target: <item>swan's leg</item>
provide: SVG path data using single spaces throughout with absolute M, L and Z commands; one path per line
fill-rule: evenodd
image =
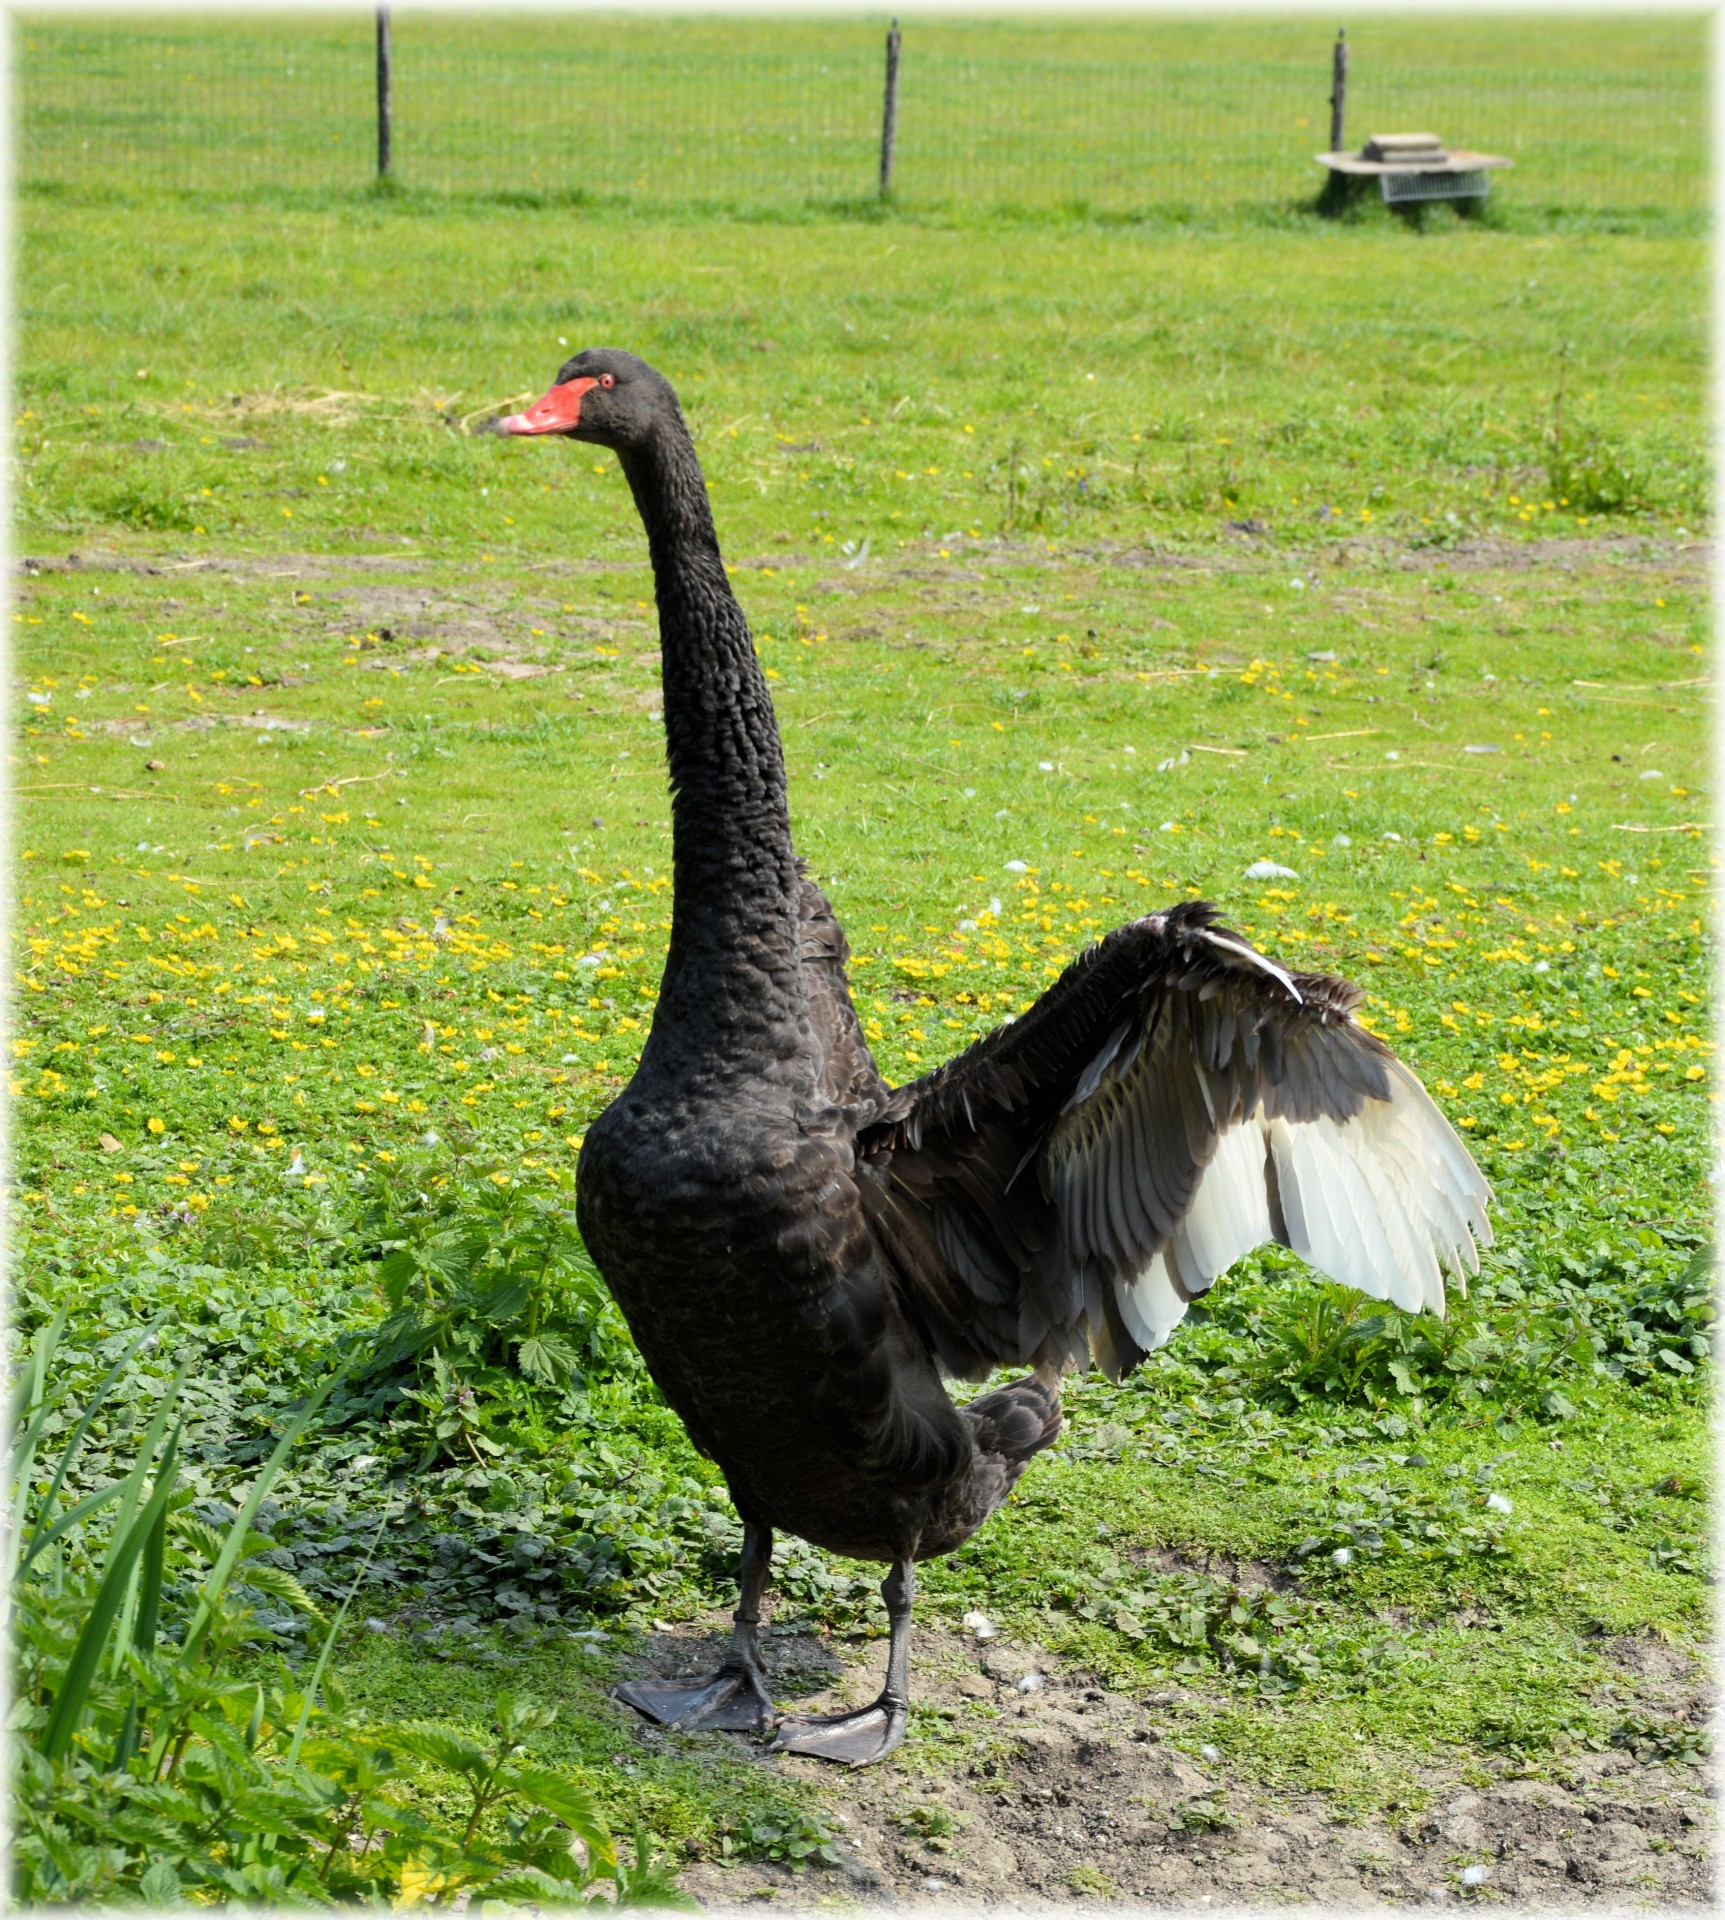
M 673 1730 L 765 1730 L 777 1717 L 765 1684 L 758 1653 L 759 1606 L 769 1579 L 773 1536 L 768 1528 L 745 1522 L 739 1600 L 731 1642 L 725 1658 L 713 1675 L 678 1686 L 628 1682 L 614 1690 L 616 1699 Z
M 879 1698 L 868 1707 L 850 1713 L 820 1716 L 786 1716 L 771 1750 L 809 1755 L 859 1767 L 882 1759 L 901 1743 L 907 1725 L 910 1627 L 915 1586 L 914 1563 L 908 1558 L 896 1562 L 881 1588 L 891 1624 L 886 1681 Z

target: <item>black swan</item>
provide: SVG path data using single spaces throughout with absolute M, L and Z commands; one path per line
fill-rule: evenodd
M 776 1748 L 862 1765 L 890 1753 L 905 1732 L 914 1565 L 970 1538 L 1060 1428 L 1060 1374 L 1092 1360 L 1117 1379 L 1167 1338 L 1189 1302 L 1252 1247 L 1280 1242 L 1335 1279 L 1411 1310 L 1444 1308 L 1440 1256 L 1461 1279 L 1490 1239 L 1487 1183 L 1414 1075 L 1353 1017 L 1362 995 L 1342 979 L 1289 972 L 1221 926 L 1211 905 L 1186 902 L 1119 927 L 1073 962 L 1032 1008 L 916 1083 L 890 1088 L 877 1071 L 850 1003 L 845 935 L 793 851 L 780 737 L 745 617 L 726 579 L 701 469 L 672 386 L 627 352 L 590 349 L 568 360 L 540 402 L 495 424 L 504 433 L 561 435 L 615 449 L 644 522 L 656 584 L 674 834 L 674 917 L 658 1007 L 633 1081 L 590 1127 L 578 1166 L 579 1227 L 658 1384 L 700 1450 L 720 1465 L 744 1525 L 740 1602 L 728 1654 L 717 1672 L 679 1685 L 626 1684 L 617 1697 L 670 1728 L 779 1728 Z M 846 1556 L 883 1561 L 891 1638 L 884 1691 L 860 1712 L 779 1718 L 765 1688 L 756 1642 L 775 1528 Z M 1034 1371 L 957 1408 L 942 1383 L 1017 1364 Z

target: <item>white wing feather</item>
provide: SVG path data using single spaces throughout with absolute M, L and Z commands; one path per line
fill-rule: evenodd
M 1462 1144 L 1414 1075 L 1397 1061 L 1390 1061 L 1388 1100 L 1369 1100 L 1353 1121 L 1266 1119 L 1262 1106 L 1222 1134 L 1181 1223 L 1143 1270 L 1116 1285 L 1116 1297 L 1129 1332 L 1147 1350 L 1162 1345 L 1183 1316 L 1187 1303 L 1248 1251 L 1275 1240 L 1269 1173 L 1272 1167 L 1288 1245 L 1327 1277 L 1410 1311 L 1444 1312 L 1442 1262 L 1465 1288 L 1466 1274 L 1478 1272 L 1478 1247 L 1492 1244 L 1488 1187 Z

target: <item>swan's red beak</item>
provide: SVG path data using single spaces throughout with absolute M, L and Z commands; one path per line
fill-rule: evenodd
M 497 430 L 505 434 L 532 435 L 572 431 L 578 425 L 583 395 L 599 383 L 594 378 L 583 377 L 553 387 L 535 404 L 523 412 L 507 416 L 499 421 Z

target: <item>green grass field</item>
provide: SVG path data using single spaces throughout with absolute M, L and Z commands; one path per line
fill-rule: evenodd
M 394 176 L 406 191 L 483 193 L 530 199 L 789 212 L 868 202 L 877 191 L 885 18 L 762 19 L 475 15 L 396 10 Z M 1083 206 L 1116 214 L 1279 215 L 1314 192 L 1329 131 L 1332 18 L 1069 18 L 907 21 L 903 31 L 895 195 L 917 213 Z M 351 190 L 368 181 L 375 161 L 372 18 L 361 8 L 343 16 L 25 16 L 20 27 L 19 179 L 96 195 L 186 189 Z M 1503 218 L 1517 223 L 1661 221 L 1699 232 L 1708 210 L 1706 22 L 1701 14 L 1645 13 L 1619 18 L 1372 16 L 1352 31 L 1348 131 L 1355 148 L 1373 130 L 1417 126 L 1516 162 L 1493 187 Z
M 1657 1769 L 1702 1736 L 1637 1680 L 1635 1645 L 1706 1651 L 1711 1090 L 1705 251 L 1653 218 L 1615 233 L 1518 233 L 1455 220 L 1213 224 L 692 216 L 340 195 L 137 203 L 63 190 L 21 199 L 15 423 L 13 1212 L 20 1328 L 64 1306 L 71 1412 L 142 1325 L 169 1316 L 89 1429 L 70 1493 L 127 1470 L 153 1403 L 180 1362 L 188 1511 L 219 1526 L 296 1404 L 343 1359 L 363 1359 L 295 1452 L 258 1525 L 326 1612 L 376 1551 L 334 1655 L 348 1715 L 484 1729 L 505 1680 L 562 1708 L 533 1750 L 576 1770 L 623 1832 L 636 1811 L 678 1862 L 744 1853 L 760 1820 L 843 1808 L 848 1786 L 759 1768 L 722 1736 L 645 1745 L 601 1689 L 643 1629 L 728 1607 L 736 1529 L 718 1484 L 651 1390 L 565 1226 L 583 1128 L 626 1081 L 650 1020 L 669 915 L 669 832 L 645 543 L 609 455 L 471 435 L 469 423 L 538 391 L 573 347 L 631 346 L 681 388 L 784 729 L 798 843 L 850 929 L 858 1004 L 887 1077 L 911 1078 L 1030 1000 L 1089 939 L 1140 910 L 1202 893 L 1273 953 L 1363 981 L 1369 1013 L 1458 1121 L 1497 1192 L 1497 1249 L 1445 1325 L 1359 1308 L 1273 1255 L 1246 1262 L 1135 1379 L 1074 1387 L 1069 1438 L 970 1547 L 928 1571 L 919 1611 L 951 1627 L 972 1607 L 1114 1686 L 1175 1689 L 1179 1738 L 1266 1791 L 1323 1791 L 1344 1818 L 1405 1814 L 1442 1778 L 1563 1777 L 1588 1748 L 1639 1740 Z M 780 1605 L 846 1659 L 877 1624 L 875 1573 L 786 1544 Z M 894 1767 L 906 1785 L 987 1761 L 993 1723 L 925 1714 Z M 49 1898 L 137 1885 L 161 1839 L 34 1872 Z M 245 1680 L 321 1644 L 305 1613 L 260 1587 Z M 473 1302 L 538 1234 L 546 1254 L 530 1309 Z M 167 1605 L 183 1607 L 203 1564 L 193 1533 L 171 1547 Z M 452 1775 L 423 1756 L 400 1776 L 416 1805 L 448 1802 Z M 381 1351 L 375 1329 L 419 1302 L 428 1345 Z M 102 1534 L 58 1560 L 74 1588 Z M 477 1264 L 435 1267 L 464 1233 Z

